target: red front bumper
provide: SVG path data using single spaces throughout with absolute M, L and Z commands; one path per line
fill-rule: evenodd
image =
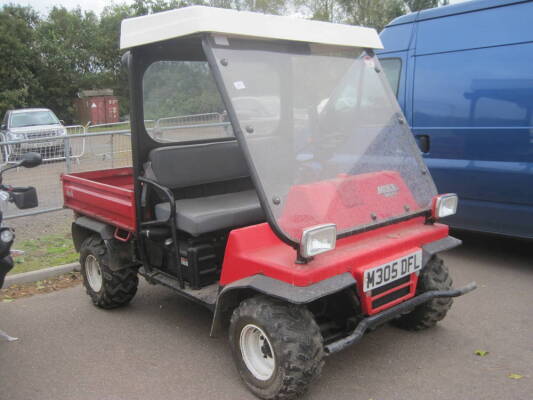
M 349 271 L 357 281 L 357 290 L 362 303 L 362 312 L 370 316 L 413 297 L 416 290 L 417 278 L 416 274 L 412 274 L 405 279 L 375 290 L 367 294 L 363 293 L 363 278 L 365 270 L 378 266 L 420 249 L 424 245 L 437 241 L 448 236 L 448 226 L 440 224 L 425 224 L 425 217 L 418 217 L 413 219 L 338 240 L 336 249 L 319 255 L 307 264 L 295 264 L 296 254 L 295 250 L 283 242 L 275 235 L 267 224 L 261 224 L 234 230 L 230 234 L 225 254 L 220 284 L 225 285 L 253 275 L 260 274 L 298 286 L 307 286 Z

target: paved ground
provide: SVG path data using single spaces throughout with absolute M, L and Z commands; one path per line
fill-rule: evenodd
M 210 315 L 200 307 L 181 300 L 165 289 L 144 284 L 130 307 L 108 312 L 94 309 L 80 287 L 0 305 L 0 327 L 21 339 L 14 343 L 0 342 L 0 398 L 12 400 L 80 400 L 253 399 L 238 379 L 225 338 L 209 339 L 208 334 Z M 466 245 L 444 255 L 458 286 L 475 279 L 480 287 L 476 292 L 457 300 L 447 319 L 437 328 L 421 333 L 410 333 L 386 326 L 366 336 L 361 343 L 328 360 L 321 378 L 312 388 L 306 399 L 395 400 L 442 399 L 533 400 L 533 269 L 531 244 L 515 241 L 463 235 Z M 484 358 L 472 354 L 477 348 L 490 351 Z M 525 375 L 520 381 L 507 378 L 510 373 Z

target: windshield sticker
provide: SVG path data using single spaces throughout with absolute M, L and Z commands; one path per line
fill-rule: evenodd
M 375 67 L 375 63 L 373 58 L 368 56 L 365 56 L 364 58 L 364 62 L 366 66 L 370 68 L 374 68 Z
M 226 36 L 218 35 L 214 35 L 214 41 L 216 45 L 223 46 L 229 46 L 229 42 Z
M 246 88 L 246 87 L 243 81 L 237 81 L 233 82 L 234 87 L 238 90 L 242 90 Z
M 396 185 L 392 183 L 393 184 L 389 184 L 378 186 L 377 189 L 377 193 L 386 197 L 391 197 L 395 195 L 396 195 L 399 190 L 399 189 Z

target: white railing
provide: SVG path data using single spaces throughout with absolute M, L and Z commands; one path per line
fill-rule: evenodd
M 60 175 L 66 173 L 132 166 L 131 149 L 131 127 L 129 121 L 116 123 L 83 126 L 79 125 L 66 126 L 68 135 L 49 137 L 45 136 L 22 140 L 0 141 L 1 166 L 18 161 L 25 152 L 37 150 L 43 157 L 43 165 L 32 169 L 18 168 L 5 172 L 4 183 L 14 186 L 35 186 L 39 197 L 39 207 L 29 210 L 18 210 L 14 205 L 9 208 L 3 219 L 8 219 L 61 210 L 63 205 L 63 196 Z M 214 113 L 179 116 L 145 121 L 145 126 L 151 135 L 158 131 L 170 133 L 161 140 L 180 141 L 201 137 L 226 137 L 231 135 L 231 126 L 224 114 Z

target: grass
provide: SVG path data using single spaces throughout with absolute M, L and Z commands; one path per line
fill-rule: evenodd
M 65 234 L 60 234 L 46 235 L 39 238 L 23 241 L 16 241 L 13 247 L 18 250 L 22 250 L 26 253 L 21 256 L 15 257 L 15 266 L 9 274 L 13 274 L 32 271 L 59 265 L 66 264 L 77 261 L 79 256 L 75 250 L 70 233 Z

